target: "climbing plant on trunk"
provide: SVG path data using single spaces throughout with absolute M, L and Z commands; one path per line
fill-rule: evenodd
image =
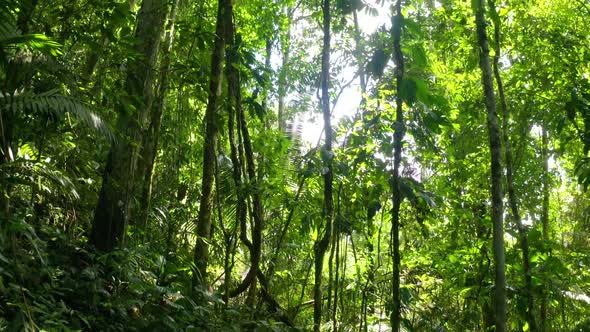
M 144 0 L 138 16 L 138 21 L 135 35 L 137 42 L 135 50 L 140 56 L 129 60 L 124 88 L 124 93 L 117 104 L 118 118 L 117 127 L 119 134 L 111 146 L 103 176 L 103 182 L 95 212 L 93 225 L 90 235 L 91 242 L 97 249 L 107 251 L 124 243 L 125 236 L 131 203 L 135 195 L 134 181 L 136 174 L 138 158 L 140 151 L 136 142 L 141 142 L 144 128 L 148 117 L 152 110 L 154 78 L 153 74 L 162 33 L 168 10 L 168 1 L 162 0 Z
M 314 244 L 314 261 L 315 273 L 314 296 L 314 331 L 319 332 L 321 327 L 322 311 L 322 277 L 324 257 L 326 251 L 331 241 L 333 225 L 333 168 L 332 164 L 334 156 L 332 149 L 332 132 L 329 87 L 330 81 L 330 59 L 331 25 L 330 0 L 323 0 L 322 5 L 323 29 L 323 41 L 321 61 L 321 74 L 320 78 L 321 86 L 321 105 L 324 124 L 324 145 L 321 152 L 323 164 L 323 170 L 322 168 L 324 188 L 324 217 L 318 228 L 317 234 L 317 238 Z
M 492 206 L 491 216 L 493 227 L 493 246 L 495 269 L 494 322 L 497 332 L 504 332 L 506 328 L 506 286 L 504 240 L 503 209 L 502 172 L 501 156 L 502 152 L 500 133 L 496 103 L 492 70 L 490 60 L 488 39 L 486 30 L 485 9 L 484 0 L 476 0 L 473 2 L 477 32 L 477 46 L 479 50 L 479 63 L 482 74 L 482 82 L 485 100 L 485 105 L 487 113 L 487 125 L 489 137 L 491 172 L 491 198 Z
M 204 144 L 203 155 L 201 194 L 198 217 L 196 221 L 197 237 L 194 252 L 194 259 L 195 269 L 193 273 L 193 287 L 203 287 L 207 285 L 207 268 L 209 256 L 209 240 L 211 235 L 213 186 L 215 177 L 215 165 L 217 146 L 218 124 L 218 105 L 222 90 L 222 78 L 225 49 L 225 36 L 232 19 L 233 7 L 231 0 L 219 0 L 214 45 L 211 57 L 211 67 L 207 105 L 205 115 L 205 140 L 208 144 Z
M 397 0 L 395 7 L 395 15 L 393 18 L 392 35 L 393 39 L 393 59 L 395 64 L 396 94 L 395 100 L 396 104 L 395 116 L 394 147 L 394 159 L 393 172 L 391 181 L 392 193 L 392 220 L 390 246 L 393 258 L 392 275 L 392 288 L 391 299 L 392 307 L 390 321 L 392 327 L 392 331 L 396 332 L 400 331 L 401 311 L 400 280 L 400 243 L 399 239 L 400 217 L 400 207 L 403 199 L 400 187 L 400 169 L 402 154 L 403 140 L 405 132 L 405 126 L 403 113 L 402 85 L 404 77 L 404 62 L 401 44 L 401 36 L 403 20 L 401 0 Z

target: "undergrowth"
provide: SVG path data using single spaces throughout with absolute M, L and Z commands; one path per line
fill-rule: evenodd
M 25 214 L 14 213 L 12 219 L 2 221 L 7 231 L 0 235 L 0 331 L 221 331 L 285 331 L 285 327 L 266 315 L 263 310 L 254 310 L 238 303 L 226 306 L 219 295 L 205 290 L 196 290 L 197 294 L 190 297 L 190 257 L 173 253 L 155 254 L 151 248 L 139 246 L 106 254 L 98 254 L 88 247 L 84 237 L 74 238 L 63 230 L 44 224 L 35 227 L 28 222 Z M 199 304 L 194 301 L 195 297 L 206 299 Z

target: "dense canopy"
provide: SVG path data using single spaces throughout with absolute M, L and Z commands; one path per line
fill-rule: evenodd
M 26 331 L 590 331 L 590 3 L 586 0 L 0 0 L 0 330 Z

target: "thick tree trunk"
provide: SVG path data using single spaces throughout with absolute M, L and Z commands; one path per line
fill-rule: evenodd
M 162 59 L 159 74 L 159 83 L 156 92 L 156 98 L 151 113 L 151 118 L 143 142 L 143 150 L 139 178 L 141 185 L 141 194 L 139 202 L 137 223 L 141 228 L 145 228 L 151 207 L 153 183 L 153 172 L 158 146 L 159 137 L 165 103 L 165 99 L 168 87 L 169 76 L 171 61 L 171 52 L 174 41 L 174 27 L 178 3 L 179 0 L 175 0 L 173 4 L 168 22 L 167 32 L 164 46 L 162 50 Z
M 397 332 L 400 330 L 401 312 L 400 283 L 400 263 L 401 259 L 400 254 L 399 229 L 400 225 L 400 208 L 402 199 L 399 182 L 400 175 L 400 166 L 402 155 L 402 142 L 405 132 L 405 124 L 403 116 L 403 101 L 401 95 L 401 91 L 404 72 L 404 63 L 403 54 L 401 48 L 401 34 L 403 18 L 401 10 L 401 0 L 397 0 L 395 7 L 396 14 L 394 18 L 394 23 L 392 27 L 393 42 L 396 83 L 396 123 L 397 127 L 394 134 L 394 164 L 392 180 L 392 222 L 390 246 L 393 256 L 392 299 L 392 310 L 390 320 L 393 332 Z
M 122 102 L 117 105 L 119 116 L 117 125 L 120 135 L 112 144 L 104 174 L 102 187 L 95 213 L 93 226 L 90 236 L 91 243 L 98 249 L 105 251 L 111 250 L 116 246 L 124 243 L 130 203 L 133 195 L 133 181 L 136 169 L 138 154 L 137 142 L 141 142 L 141 132 L 152 105 L 153 71 L 157 56 L 160 39 L 167 13 L 167 0 L 144 0 L 139 14 L 136 35 L 138 42 L 136 50 L 142 57 L 129 62 L 127 77 L 125 84 L 126 101 Z
M 523 266 L 524 273 L 525 293 L 527 305 L 527 311 L 526 318 L 531 332 L 536 332 L 536 327 L 534 313 L 534 302 L 532 280 L 529 253 L 528 236 L 525 227 L 523 226 L 516 195 L 514 187 L 512 153 L 512 149 L 509 134 L 509 128 L 510 112 L 508 108 L 504 92 L 503 83 L 500 75 L 499 66 L 499 62 L 501 51 L 500 19 L 496 11 L 495 5 L 493 0 L 488 0 L 494 26 L 495 52 L 493 62 L 493 69 L 498 89 L 498 93 L 500 100 L 500 106 L 503 116 L 503 139 L 505 155 L 505 161 L 507 188 L 510 208 L 519 233 L 520 239 L 519 239 L 522 252 Z
M 322 6 L 323 14 L 323 39 L 321 79 L 321 102 L 324 124 L 325 141 L 322 156 L 324 167 L 324 204 L 325 222 L 324 227 L 320 227 L 318 233 L 318 238 L 314 244 L 314 261 L 315 271 L 314 294 L 314 332 L 320 332 L 322 313 L 322 277 L 324 256 L 329 244 L 332 236 L 333 218 L 333 199 L 332 194 L 333 188 L 333 177 L 332 162 L 333 158 L 332 145 L 332 134 L 330 104 L 329 90 L 330 68 L 330 51 L 331 33 L 330 24 L 331 19 L 330 8 L 330 0 L 323 0 Z
M 223 62 L 225 47 L 225 33 L 227 22 L 231 22 L 233 8 L 230 0 L 219 0 L 216 27 L 214 49 L 212 54 L 208 101 L 205 116 L 205 125 L 206 127 L 203 162 L 203 170 L 201 194 L 199 214 L 197 221 L 197 241 L 195 246 L 194 255 L 195 270 L 193 273 L 193 287 L 198 286 L 204 287 L 207 283 L 207 269 L 209 254 L 209 247 L 208 242 L 210 238 L 212 219 L 212 196 L 214 179 L 218 128 L 217 127 L 217 109 L 218 101 L 221 95 L 222 82 Z
M 493 247 L 495 267 L 495 291 L 494 300 L 495 322 L 496 332 L 502 332 L 506 331 L 506 287 L 504 246 L 503 213 L 502 171 L 501 158 L 501 145 L 500 132 L 496 107 L 496 101 L 494 93 L 493 78 L 490 61 L 488 40 L 486 31 L 485 10 L 485 6 L 483 0 L 475 0 L 474 5 L 480 61 L 480 68 L 482 72 L 482 81 L 485 99 L 487 114 L 487 124 L 489 136 L 491 160 L 491 187 L 492 209 L 491 218 L 493 225 Z

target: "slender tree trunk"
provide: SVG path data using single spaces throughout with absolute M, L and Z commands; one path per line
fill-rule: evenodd
M 542 188 L 542 193 L 543 197 L 542 204 L 541 220 L 542 226 L 542 233 L 543 239 L 547 244 L 550 238 L 549 229 L 549 202 L 550 198 L 549 177 L 549 167 L 548 162 L 549 158 L 548 151 L 548 141 L 547 132 L 544 125 L 542 128 L 542 146 L 541 155 L 543 163 Z M 545 332 L 547 329 L 547 304 L 548 284 L 543 289 L 541 295 L 542 299 L 540 309 L 540 331 Z
M 195 271 L 193 273 L 193 287 L 197 286 L 204 287 L 207 283 L 207 269 L 209 254 L 209 247 L 208 242 L 210 238 L 212 219 L 212 197 L 214 177 L 214 167 L 216 158 L 217 136 L 218 131 L 217 124 L 217 107 L 219 99 L 221 95 L 222 82 L 223 62 L 225 47 L 225 37 L 226 25 L 231 21 L 233 8 L 230 0 L 219 0 L 216 27 L 214 47 L 211 62 L 211 71 L 209 83 L 208 101 L 205 116 L 205 140 L 203 156 L 203 170 L 201 194 L 199 214 L 197 221 L 197 240 L 194 252 Z
M 335 242 L 335 238 L 333 235 L 331 244 L 328 264 L 328 268 L 327 301 L 328 314 L 331 318 L 332 302 L 332 292 L 335 288 L 335 283 L 333 278 L 334 266 L 334 256 L 336 248 Z
M 119 103 L 117 107 L 119 116 L 117 125 L 120 135 L 112 144 L 103 177 L 103 183 L 95 212 L 93 226 L 90 236 L 91 243 L 99 250 L 108 251 L 124 243 L 130 204 L 133 193 L 133 181 L 136 170 L 138 154 L 137 142 L 141 142 L 141 132 L 152 105 L 153 69 L 156 61 L 159 44 L 167 13 L 167 0 L 144 0 L 139 14 L 137 30 L 135 35 L 138 41 L 136 51 L 143 56 L 129 63 L 125 89 L 127 104 Z
M 314 259 L 315 271 L 314 294 L 314 332 L 320 332 L 322 313 L 322 276 L 324 255 L 329 245 L 332 236 L 333 218 L 333 177 L 332 162 L 333 158 L 332 145 L 332 134 L 330 104 L 329 88 L 330 70 L 330 51 L 331 33 L 330 24 L 331 19 L 330 8 L 330 0 L 323 0 L 322 4 L 323 18 L 323 39 L 321 81 L 321 103 L 324 122 L 324 128 L 325 140 L 322 155 L 324 167 L 324 204 L 325 222 L 324 227 L 320 227 L 318 233 L 318 238 L 314 244 Z
M 529 253 L 528 237 L 526 229 L 523 225 L 519 209 L 516 195 L 514 187 L 512 152 L 511 142 L 509 136 L 509 129 L 510 112 L 507 105 L 502 81 L 499 69 L 499 62 L 501 51 L 500 19 L 496 11 L 494 0 L 488 0 L 490 11 L 494 25 L 495 52 L 493 60 L 493 70 L 498 89 L 498 93 L 500 100 L 500 106 L 503 117 L 503 139 L 505 155 L 505 161 L 507 188 L 510 208 L 519 232 L 523 263 L 525 289 L 525 293 L 527 305 L 527 311 L 526 318 L 531 332 L 537 331 L 534 316 L 534 302 L 532 280 Z
M 340 277 L 339 271 L 340 267 L 340 236 L 339 229 L 335 229 L 335 235 L 332 236 L 335 238 L 334 244 L 332 244 L 336 246 L 335 253 L 335 266 L 334 289 L 334 293 L 333 308 L 331 314 L 332 314 L 332 318 L 333 332 L 338 330 L 337 320 L 338 302 L 339 297 Z
M 400 208 L 402 199 L 399 182 L 400 180 L 400 166 L 402 155 L 402 149 L 403 139 L 405 132 L 405 124 L 403 116 L 403 101 L 401 95 L 401 91 L 404 72 L 404 63 L 403 54 L 401 48 L 401 34 L 403 18 L 401 10 L 401 0 L 397 0 L 395 7 L 395 13 L 394 22 L 392 28 L 393 41 L 396 84 L 396 129 L 394 133 L 394 164 L 392 180 L 392 222 L 390 246 L 392 252 L 393 260 L 392 291 L 392 308 L 390 321 L 393 332 L 397 332 L 400 330 L 401 312 L 400 283 L 400 263 L 401 259 L 400 254 L 399 229 L 400 225 Z
M 373 314 L 374 310 L 375 298 L 373 294 L 375 294 L 375 288 L 374 284 L 375 280 L 375 258 L 373 233 L 375 233 L 375 226 L 374 217 L 377 211 L 375 203 L 369 200 L 367 211 L 367 231 L 366 235 L 368 264 L 367 269 L 367 279 L 363 288 L 362 303 L 361 309 L 362 311 L 360 332 L 362 331 L 363 321 L 365 325 L 365 332 L 368 328 L 367 323 L 367 314 L 369 313 Z
M 366 80 L 365 67 L 362 58 L 361 32 L 359 26 L 358 17 L 356 8 L 354 8 L 352 12 L 353 16 L 354 29 L 355 51 L 355 55 L 358 67 L 359 73 L 361 93 L 362 94 L 361 101 L 361 105 L 364 105 L 365 101 L 366 86 L 367 84 Z
M 283 132 L 286 128 L 286 111 L 285 100 L 287 92 L 287 83 L 290 63 L 291 37 L 291 24 L 293 13 L 293 9 L 289 6 L 287 9 L 287 25 L 286 32 L 281 41 L 280 46 L 281 44 L 282 64 L 279 74 L 278 85 L 278 128 Z
M 140 196 L 138 212 L 138 219 L 137 223 L 140 227 L 145 229 L 151 207 L 153 184 L 153 171 L 158 148 L 159 137 L 165 103 L 165 99 L 168 87 L 169 75 L 171 64 L 171 53 L 174 41 L 174 28 L 178 3 L 179 0 L 175 0 L 172 6 L 166 34 L 165 43 L 162 52 L 163 56 L 160 67 L 159 78 L 159 83 L 156 92 L 156 98 L 151 113 L 151 117 L 149 125 L 143 141 L 143 159 L 141 162 L 140 172 L 139 176 L 143 179 L 139 179 L 142 186 Z
M 258 180 L 254 158 L 254 154 L 246 118 L 241 104 L 241 92 L 240 73 L 234 65 L 240 61 L 237 45 L 235 41 L 235 28 L 231 20 L 226 31 L 227 49 L 227 60 L 226 67 L 229 95 L 229 118 L 228 122 L 230 135 L 230 141 L 232 160 L 234 164 L 234 177 L 238 192 L 238 199 L 239 221 L 241 225 L 241 239 L 250 251 L 250 269 L 242 282 L 230 294 L 230 298 L 239 295 L 255 283 L 261 255 L 263 219 L 264 214 L 261 196 L 258 186 Z M 247 235 L 246 216 L 247 198 L 243 188 L 241 188 L 242 166 L 245 166 L 245 180 L 247 187 L 252 188 L 251 198 L 253 202 L 252 215 L 254 222 L 252 229 L 252 241 L 248 240 Z M 236 118 L 239 132 L 243 149 L 243 160 L 238 159 L 233 135 L 234 117 Z
M 492 209 L 491 217 L 493 225 L 493 247 L 495 267 L 495 291 L 494 300 L 495 322 L 496 332 L 502 332 L 506 331 L 506 287 L 503 219 L 502 165 L 501 164 L 501 140 L 494 91 L 492 71 L 490 61 L 488 40 L 486 31 L 485 10 L 485 6 L 483 0 L 475 0 L 474 5 L 479 50 L 480 54 L 480 68 L 482 72 L 482 81 L 485 99 L 487 114 L 487 124 L 489 136 L 491 160 L 491 187 Z

